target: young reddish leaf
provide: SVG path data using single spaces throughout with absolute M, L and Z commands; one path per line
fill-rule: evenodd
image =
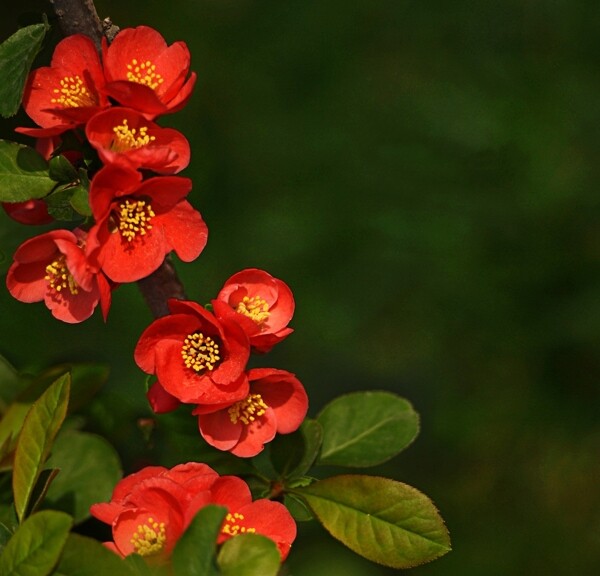
M 279 570 L 281 559 L 275 543 L 270 539 L 258 534 L 245 533 L 230 539 L 223 544 L 219 553 L 217 561 L 222 576 L 276 576 Z
M 369 467 L 385 462 L 406 448 L 419 433 L 419 417 L 407 400 L 393 393 L 380 391 L 352 393 L 338 397 L 326 406 L 316 418 L 323 428 L 323 441 L 318 464 L 356 467 Z
M 48 165 L 41 155 L 32 148 L 17 143 L 0 140 L 0 202 L 22 202 L 32 199 L 41 198 L 45 196 L 53 189 L 56 184 L 49 176 Z
M 66 374 L 54 382 L 38 400 L 31 407 L 25 419 L 16 448 L 13 476 L 13 490 L 16 512 L 21 523 L 25 516 L 32 492 L 57 433 L 66 415 L 70 385 L 70 376 Z
M 18 110 L 22 99 L 24 87 L 29 71 L 34 59 L 41 47 L 46 32 L 49 27 L 44 23 L 25 27 L 17 31 L 0 45 L 0 114 L 6 118 L 14 115 Z
M 450 551 L 450 539 L 443 521 L 433 503 L 423 494 L 411 486 L 386 478 L 356 475 L 342 475 L 318 481 L 306 487 L 294 490 L 309 506 L 314 515 L 330 534 L 358 554 L 372 561 L 394 568 L 409 568 L 430 561 Z
M 5 576 L 48 576 L 56 564 L 67 539 L 73 521 L 67 514 L 56 511 L 43 511 L 34 514 L 24 521 L 7 544 L 0 559 L 0 575 Z

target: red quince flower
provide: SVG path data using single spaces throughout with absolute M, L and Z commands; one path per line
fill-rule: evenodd
M 130 108 L 114 107 L 95 115 L 86 125 L 86 135 L 92 146 L 97 150 L 101 160 L 106 164 L 124 161 L 134 168 L 148 169 L 160 174 L 173 174 L 183 170 L 190 162 L 190 148 L 187 139 L 177 130 L 161 127 L 145 118 L 142 114 Z
M 41 128 L 17 128 L 15 131 L 36 137 L 47 137 L 54 136 L 85 122 L 101 109 L 109 105 L 108 98 L 103 94 L 104 75 L 98 53 L 94 44 L 87 36 L 77 34 L 67 37 L 57 44 L 49 67 L 38 68 L 30 73 L 24 90 L 23 107 L 30 118 Z
M 262 270 L 252 268 L 243 270 L 235 274 L 228 279 L 212 304 L 216 313 L 222 316 L 235 317 L 249 337 L 251 346 L 258 352 L 268 352 L 272 347 L 294 331 L 287 326 L 293 316 L 295 304 L 291 290 L 285 283 Z
M 169 302 L 170 315 L 155 320 L 142 334 L 135 348 L 134 357 L 137 364 L 146 373 L 156 375 L 159 387 L 181 402 L 197 404 L 215 404 L 232 403 L 247 397 L 249 386 L 245 371 L 250 351 L 247 337 L 239 325 L 232 321 L 219 319 L 196 302 L 171 300 Z
M 166 255 L 173 250 L 185 263 L 194 260 L 203 250 L 207 242 L 208 230 L 200 214 L 184 199 L 191 188 L 191 179 L 175 176 L 159 176 L 142 181 L 142 175 L 132 168 L 118 165 L 107 165 L 96 174 L 92 181 L 90 191 L 90 204 L 96 224 L 90 231 L 88 249 L 109 278 L 119 283 L 136 281 L 149 275 L 161 265 Z
M 186 44 L 180 41 L 168 46 L 159 32 L 146 25 L 122 30 L 109 47 L 105 41 L 103 45 L 105 76 L 107 83 L 105 87 L 107 94 L 122 105 L 139 111 L 150 119 L 162 114 L 174 112 L 182 108 L 191 95 L 196 78 L 195 73 L 189 74 L 190 54 Z
M 286 371 L 267 368 L 251 369 L 248 374 L 250 388 L 249 394 L 243 399 L 232 404 L 220 406 L 198 406 L 193 412 L 198 418 L 200 432 L 207 443 L 221 450 L 229 451 L 236 456 L 245 457 L 255 456 L 263 450 L 264 444 L 271 441 L 277 433 L 283 434 L 290 433 L 298 429 L 306 415 L 308 407 L 308 398 L 304 388 L 294 375 Z
M 26 201 L 13 203 L 3 202 L 2 206 L 9 217 L 22 224 L 31 225 L 40 225 L 50 223 L 53 219 L 48 212 L 46 203 L 38 199 L 31 199 Z
M 6 281 L 9 292 L 18 300 L 25 302 L 43 301 L 57 319 L 70 323 L 78 323 L 90 317 L 99 301 L 105 320 L 110 306 L 111 289 L 109 283 L 102 273 L 89 262 L 85 253 L 86 233 L 77 229 L 73 232 L 66 230 L 55 230 L 32 238 L 21 245 L 14 254 L 14 262 L 9 269 Z

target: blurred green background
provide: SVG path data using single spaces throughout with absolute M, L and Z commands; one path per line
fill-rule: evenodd
M 190 199 L 210 226 L 209 246 L 195 263 L 177 266 L 191 298 L 205 303 L 230 275 L 246 266 L 266 269 L 292 286 L 297 304 L 293 335 L 262 362 L 295 372 L 308 389 L 313 417 L 328 400 L 348 390 L 391 389 L 410 399 L 422 416 L 422 434 L 406 452 L 370 473 L 394 477 L 421 489 L 435 501 L 450 529 L 454 550 L 442 559 L 410 571 L 417 576 L 537 574 L 600 574 L 600 421 L 598 417 L 600 364 L 600 162 L 600 9 L 597 2 L 557 0 L 516 1 L 296 0 L 96 0 L 97 11 L 123 28 L 145 23 L 160 30 L 169 42 L 186 40 L 199 78 L 194 97 L 183 111 L 160 121 L 184 131 L 192 145 L 192 164 L 184 173 L 195 181 Z M 130 456 L 147 453 L 136 419 L 149 415 L 142 393 L 144 378 L 131 359 L 134 343 L 151 318 L 134 285 L 119 288 L 106 326 L 98 316 L 76 327 L 60 324 L 40 305 L 22 305 L 0 289 L 0 352 L 18 367 L 33 370 L 64 360 L 107 361 L 113 375 L 91 414 L 89 425 L 109 436 L 124 457 L 126 470 L 141 464 Z M 397 573 L 363 561 L 334 543 L 318 526 L 305 524 L 288 562 L 291 576 L 376 576 Z M 0 213 L 0 248 L 4 274 L 15 246 L 38 231 L 18 226 Z M 23 0 L 2 21 L 2 40 L 33 14 L 52 11 L 44 1 Z M 190 417 L 166 443 L 180 442 L 187 455 L 199 443 Z M 23 119 L 2 122 L 2 137 L 14 139 L 11 130 Z

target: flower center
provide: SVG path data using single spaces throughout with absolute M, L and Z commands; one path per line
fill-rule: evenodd
M 270 315 L 268 302 L 258 296 L 251 297 L 245 296 L 238 304 L 236 308 L 236 312 L 245 315 L 259 325 L 263 324 L 267 320 Z
M 127 79 L 130 81 L 145 85 L 154 90 L 164 81 L 161 75 L 155 72 L 156 66 L 150 61 L 140 62 L 136 59 L 133 59 L 130 64 L 127 65 Z
M 66 257 L 62 255 L 50 264 L 46 266 L 46 275 L 44 279 L 48 282 L 49 287 L 57 292 L 61 292 L 64 289 L 68 289 L 72 295 L 78 294 L 78 285 L 68 269 L 66 263 Z
M 130 541 L 133 545 L 136 553 L 142 556 L 147 556 L 159 553 L 164 548 L 166 541 L 166 530 L 164 522 L 157 522 L 151 516 L 146 523 L 138 525 L 137 530 L 133 535 Z
M 78 75 L 73 77 L 65 76 L 60 82 L 60 87 L 53 90 L 56 97 L 51 99 L 52 104 L 58 104 L 66 108 L 73 107 L 88 107 L 97 105 L 96 97 L 90 93 L 83 81 Z
M 200 332 L 195 332 L 187 336 L 182 347 L 181 352 L 186 367 L 190 368 L 197 372 L 205 370 L 212 371 L 221 358 L 219 354 L 219 344 L 209 336 L 205 336 Z
M 155 214 L 152 209 L 151 204 L 141 200 L 124 200 L 119 205 L 119 212 L 118 214 L 119 224 L 118 228 L 122 236 L 130 242 L 138 235 L 145 235 L 153 227 L 150 223 Z
M 112 150 L 118 152 L 123 152 L 133 149 L 137 149 L 147 145 L 156 139 L 155 136 L 148 135 L 148 127 L 143 126 L 138 129 L 128 127 L 128 119 L 124 119 L 122 124 L 113 127 L 114 136 L 111 147 Z
M 246 425 L 247 425 L 256 420 L 256 418 L 264 415 L 268 406 L 263 400 L 261 394 L 249 394 L 245 399 L 237 402 L 228 409 L 229 416 L 232 423 L 235 424 L 239 421 Z
M 239 523 L 244 520 L 244 515 L 237 513 L 228 513 L 225 519 L 225 523 L 220 531 L 223 533 L 232 536 L 237 536 L 238 534 L 249 533 L 255 533 L 257 529 L 253 528 L 247 528 Z

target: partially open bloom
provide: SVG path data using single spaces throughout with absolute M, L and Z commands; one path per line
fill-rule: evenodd
M 14 254 L 14 261 L 7 274 L 7 286 L 12 296 L 23 302 L 32 302 L 43 301 L 57 319 L 70 323 L 78 323 L 90 317 L 99 301 L 106 319 L 110 305 L 111 290 L 108 281 L 101 272 L 88 262 L 85 252 L 85 232 L 77 229 L 73 232 L 66 230 L 56 230 L 32 238 L 21 245 Z
M 215 310 L 221 316 L 234 317 L 249 337 L 251 346 L 258 352 L 267 352 L 277 343 L 284 339 L 293 331 L 288 325 L 294 313 L 294 301 L 292 293 L 288 286 L 282 281 L 272 276 L 267 272 L 259 269 L 245 269 L 231 276 L 225 283 L 217 297 L 212 303 Z
M 207 465 L 199 463 L 188 463 L 175 466 L 170 470 L 160 466 L 150 466 L 123 479 L 116 485 L 110 502 L 91 505 L 90 512 L 94 517 L 111 526 L 113 540 L 105 545 L 123 557 L 136 553 L 153 563 L 163 563 L 167 561 L 177 541 L 196 513 L 205 506 L 215 504 L 226 507 L 228 511 L 215 546 L 240 533 L 258 533 L 272 539 L 277 545 L 283 561 L 288 554 L 296 535 L 296 525 L 290 514 L 282 504 L 264 499 L 253 502 L 247 484 L 237 477 L 227 476 L 221 477 Z
M 108 99 L 103 93 L 104 75 L 98 53 L 94 44 L 87 36 L 78 34 L 67 37 L 57 44 L 49 67 L 38 68 L 30 73 L 25 88 L 23 99 L 23 106 L 27 114 L 40 128 L 18 128 L 16 131 L 37 137 L 46 137 L 58 134 L 85 122 L 101 109 L 109 105 Z
M 108 47 L 105 42 L 103 46 L 106 86 L 106 93 L 122 105 L 142 112 L 146 117 L 151 119 L 159 115 L 176 111 L 182 107 L 190 97 L 196 78 L 195 73 L 189 73 L 190 61 L 190 53 L 185 43 L 180 41 L 168 46 L 159 32 L 146 25 L 122 30 Z
M 13 203 L 3 202 L 2 206 L 6 213 L 14 220 L 22 224 L 31 225 L 38 225 L 50 223 L 53 219 L 48 212 L 46 203 L 42 200 L 35 199 L 31 199 L 26 201 Z
M 128 108 L 112 107 L 94 116 L 86 125 L 86 134 L 89 141 L 96 150 L 104 163 L 113 163 L 124 162 L 135 168 L 148 169 L 160 174 L 174 174 L 185 168 L 190 161 L 190 148 L 187 140 L 179 131 L 169 128 L 163 128 L 148 120 L 140 113 Z
M 159 176 L 142 181 L 142 175 L 137 171 L 121 165 L 107 165 L 97 173 L 92 182 L 90 192 L 90 203 L 96 224 L 90 231 L 89 250 L 97 260 L 106 275 L 115 282 L 132 282 L 148 276 L 160 266 L 168 253 L 174 250 L 183 261 L 190 262 L 200 254 L 207 242 L 208 230 L 200 214 L 184 199 L 191 188 L 191 179 L 175 176 Z
M 249 354 L 248 340 L 241 328 L 234 322 L 219 319 L 197 303 L 170 299 L 169 304 L 171 314 L 155 320 L 142 334 L 135 348 L 134 357 L 137 364 L 145 373 L 157 375 L 158 385 L 182 403 L 202 404 L 214 404 L 233 403 L 246 397 L 249 389 L 245 369 Z
M 219 449 L 229 451 L 236 456 L 253 457 L 263 450 L 264 444 L 271 441 L 277 433 L 283 434 L 290 433 L 298 429 L 306 415 L 308 407 L 308 398 L 304 388 L 294 375 L 286 371 L 267 368 L 251 369 L 248 374 L 250 386 L 249 394 L 243 399 L 229 405 L 217 406 L 198 406 L 193 413 L 198 415 L 199 429 L 204 439 L 213 446 Z

